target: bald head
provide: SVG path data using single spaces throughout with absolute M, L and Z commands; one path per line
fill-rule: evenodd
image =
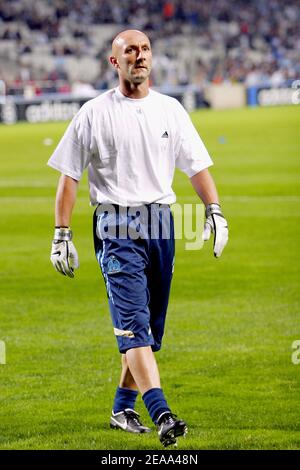
M 147 35 L 144 33 L 138 30 L 126 30 L 121 32 L 114 38 L 114 39 L 112 43 L 112 56 L 117 57 L 119 53 L 123 50 L 124 46 L 137 43 L 145 43 L 149 45 L 150 47 L 150 41 Z

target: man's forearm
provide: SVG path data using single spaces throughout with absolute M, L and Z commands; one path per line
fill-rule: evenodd
M 56 196 L 55 211 L 55 225 L 58 226 L 69 227 L 71 222 L 72 211 L 76 200 L 78 184 L 79 182 L 70 177 L 62 174 L 59 180 Z
M 218 193 L 213 179 L 210 174 L 208 169 L 204 169 L 190 178 L 192 184 L 195 190 L 203 202 L 206 207 L 209 204 L 215 203 L 219 203 Z

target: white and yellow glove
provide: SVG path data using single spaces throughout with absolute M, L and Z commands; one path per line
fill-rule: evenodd
M 54 238 L 52 243 L 52 247 L 50 259 L 55 269 L 62 274 L 68 276 L 72 278 L 74 277 L 74 270 L 79 267 L 79 261 L 77 252 L 74 245 L 72 241 L 72 232 L 70 228 L 62 227 L 55 227 Z
M 226 220 L 221 211 L 220 205 L 216 203 L 212 203 L 207 205 L 205 213 L 206 216 L 206 220 L 202 237 L 204 241 L 209 240 L 212 232 L 214 235 L 214 257 L 220 257 L 225 246 L 226 246 L 228 239 L 228 225 Z

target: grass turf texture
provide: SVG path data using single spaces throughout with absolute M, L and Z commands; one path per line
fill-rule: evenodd
M 299 178 L 300 154 L 299 135 L 300 107 L 194 112 L 192 117 L 215 162 L 212 170 L 230 226 L 230 242 L 221 259 L 213 259 L 211 242 L 201 251 L 184 251 L 184 241 L 177 241 L 176 263 L 163 348 L 157 355 L 164 389 L 172 410 L 189 423 L 189 435 L 179 441 L 179 449 L 300 449 L 300 365 L 292 365 L 292 342 L 300 337 L 299 312 L 299 233 L 300 199 Z M 119 357 L 112 329 L 103 282 L 93 253 L 91 209 L 88 204 L 86 177 L 82 181 L 73 218 L 74 239 L 82 264 L 74 280 L 57 275 L 50 264 L 49 254 L 53 230 L 53 207 L 58 174 L 46 166 L 47 159 L 66 127 L 66 123 L 21 124 L 11 127 L 0 126 L 1 156 L 0 191 L 1 228 L 0 339 L 6 342 L 8 364 L 0 366 L 0 449 L 162 449 L 156 434 L 137 436 L 109 429 L 109 418 L 114 394 L 119 378 Z M 180 203 L 198 202 L 185 175 L 176 173 L 174 186 Z M 140 397 L 136 405 L 145 424 L 152 426 Z M 44 146 L 44 138 L 53 138 L 53 146 Z

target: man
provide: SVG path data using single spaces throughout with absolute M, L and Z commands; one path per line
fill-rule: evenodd
M 206 208 L 205 240 L 213 233 L 215 256 L 220 256 L 227 241 L 228 233 L 227 224 L 221 212 L 215 185 L 207 169 L 212 162 L 188 115 L 176 99 L 152 91 L 149 86 L 152 57 L 150 41 L 144 33 L 134 30 L 120 32 L 113 42 L 110 62 L 118 72 L 119 86 L 86 103 L 76 115 L 48 163 L 52 167 L 61 172 L 56 199 L 56 224 L 51 259 L 57 271 L 72 278 L 79 265 L 77 253 L 72 242 L 71 219 L 78 183 L 84 169 L 88 166 L 91 204 L 97 206 L 94 215 L 94 230 L 95 252 L 105 280 L 114 330 L 122 360 L 121 378 L 116 393 L 110 423 L 111 427 L 137 433 L 150 432 L 149 428 L 143 426 L 133 407 L 139 390 L 147 409 L 156 426 L 161 443 L 166 446 L 176 443 L 176 437 L 186 435 L 187 424 L 172 413 L 161 388 L 159 372 L 154 354 L 161 347 L 174 261 L 174 243 L 173 222 L 169 205 L 177 200 L 171 187 L 175 166 L 186 172 Z M 130 236 L 126 230 L 133 226 L 141 237 Z M 159 236 L 151 236 L 153 227 Z M 135 226 L 137 215 L 143 216 Z M 168 236 L 162 236 L 161 232 L 168 232 Z

